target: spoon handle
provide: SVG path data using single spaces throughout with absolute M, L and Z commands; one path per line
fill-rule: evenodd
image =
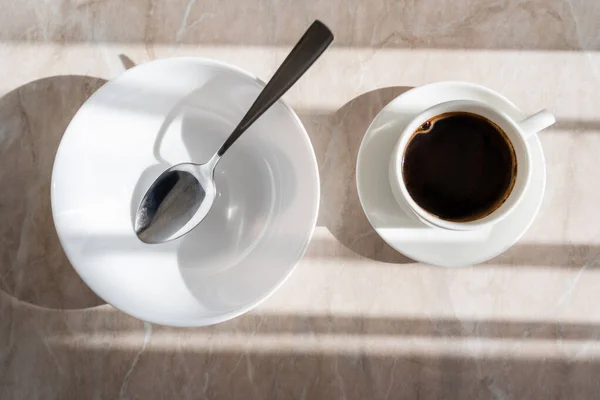
M 253 104 L 232 133 L 218 151 L 217 156 L 222 156 L 233 143 L 245 132 L 247 128 L 278 100 L 311 66 L 320 56 L 333 40 L 333 35 L 329 29 L 321 22 L 316 20 L 308 29 L 286 58 L 270 80 L 263 89 Z

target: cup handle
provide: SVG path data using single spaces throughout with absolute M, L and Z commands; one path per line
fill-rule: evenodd
M 530 137 L 547 128 L 552 125 L 556 122 L 555 116 L 551 112 L 547 110 L 542 110 L 526 118 L 518 123 L 519 126 L 524 133 L 526 137 Z

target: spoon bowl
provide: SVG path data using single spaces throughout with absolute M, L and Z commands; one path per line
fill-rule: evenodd
M 206 164 L 183 163 L 173 166 L 162 173 L 152 184 L 140 202 L 134 225 L 135 232 L 140 240 L 148 244 L 157 244 L 177 239 L 192 229 L 204 219 L 212 207 L 216 194 L 216 187 L 214 179 L 214 169 L 215 163 L 214 158 Z

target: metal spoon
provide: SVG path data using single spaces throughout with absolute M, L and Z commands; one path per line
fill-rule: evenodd
M 301 77 L 320 56 L 333 40 L 333 35 L 325 25 L 317 20 L 308 29 L 264 88 L 241 121 L 213 157 L 205 164 L 184 163 L 173 166 L 162 173 L 153 183 L 144 196 L 135 215 L 134 230 L 141 241 L 151 244 L 162 243 L 178 238 L 187 233 L 199 224 L 206 216 L 211 208 L 216 196 L 216 190 L 214 178 L 214 170 L 220 159 L 233 143 Z

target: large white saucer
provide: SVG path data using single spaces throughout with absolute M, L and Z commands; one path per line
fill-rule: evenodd
M 255 77 L 237 68 L 211 60 L 195 58 L 175 58 L 155 61 L 132 68 L 98 90 L 80 109 L 66 130 L 57 153 L 52 176 L 52 211 L 59 238 L 72 265 L 94 292 L 120 310 L 144 320 L 165 325 L 200 326 L 227 320 L 248 311 L 272 294 L 288 277 L 306 249 L 316 224 L 319 202 L 319 180 L 316 159 L 308 136 L 296 114 L 282 101 L 276 102 L 231 148 L 218 165 L 215 174 L 218 196 L 207 218 L 188 235 L 167 244 L 147 245 L 138 240 L 132 228 L 133 214 L 143 194 L 155 178 L 169 166 L 182 162 L 206 162 L 237 124 L 264 85 Z

